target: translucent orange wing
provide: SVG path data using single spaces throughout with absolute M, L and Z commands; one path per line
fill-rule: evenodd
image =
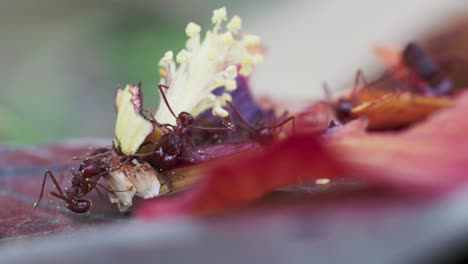
M 414 95 L 410 93 L 399 93 L 395 92 L 390 94 L 384 95 L 379 98 L 364 102 L 353 108 L 350 114 L 354 117 L 367 117 L 369 122 L 369 129 L 389 129 L 402 127 L 422 120 L 438 110 L 451 106 L 454 103 L 452 99 L 444 97 L 431 97 L 419 95 Z

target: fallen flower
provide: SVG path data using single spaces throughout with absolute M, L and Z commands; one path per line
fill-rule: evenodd
M 118 204 L 120 210 L 125 211 L 132 205 L 132 199 L 135 195 L 146 199 L 160 195 L 160 189 L 164 186 L 170 192 L 172 183 L 168 179 L 177 168 L 202 162 L 225 155 L 233 150 L 229 145 L 213 154 L 211 145 L 225 143 L 218 139 L 213 142 L 199 142 L 196 134 L 205 133 L 212 137 L 228 132 L 232 128 L 226 127 L 221 121 L 230 114 L 224 107 L 226 103 L 233 100 L 234 93 L 238 86 L 238 80 L 246 82 L 242 77 L 250 74 L 254 66 L 262 62 L 263 56 L 260 51 L 260 38 L 253 35 L 239 35 L 242 23 L 238 16 L 234 16 L 223 29 L 223 23 L 227 18 L 226 8 L 214 10 L 212 20 L 213 28 L 207 31 L 204 41 L 200 40 L 201 27 L 194 23 L 189 23 L 185 30 L 188 37 L 186 48 L 178 53 L 174 63 L 172 51 L 167 52 L 159 62 L 161 79 L 159 87 L 161 94 L 161 103 L 155 114 L 143 108 L 142 103 L 141 85 L 129 85 L 124 89 L 118 89 L 116 95 L 116 104 L 117 116 L 114 145 L 115 158 L 108 161 L 114 168 L 105 179 L 113 190 L 129 190 L 128 192 L 110 193 L 111 201 Z M 201 126 L 195 123 L 197 117 L 207 111 L 211 112 L 213 120 L 223 124 L 214 126 Z M 245 84 L 241 89 L 247 90 Z M 140 177 L 141 172 L 145 175 Z
M 143 203 L 137 212 L 137 217 L 147 219 L 155 217 L 181 215 L 205 215 L 240 206 L 256 201 L 267 193 L 277 188 L 301 183 L 307 180 L 322 179 L 332 179 L 337 176 L 358 177 L 365 180 L 369 183 L 398 191 L 420 195 L 441 191 L 465 182 L 468 168 L 468 142 L 465 137 L 468 132 L 468 121 L 465 117 L 468 106 L 468 92 L 456 101 L 455 106 L 436 114 L 424 123 L 415 126 L 405 131 L 373 134 L 365 131 L 366 121 L 356 120 L 344 126 L 333 127 L 320 142 L 315 135 L 297 135 L 273 145 L 262 151 L 228 157 L 222 161 L 207 167 L 205 171 L 200 172 L 204 180 L 182 194 L 164 199 L 154 199 Z

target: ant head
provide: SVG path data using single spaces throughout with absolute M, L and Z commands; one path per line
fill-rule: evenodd
M 340 98 L 342 99 L 339 99 L 336 106 L 336 110 L 341 117 L 347 117 L 350 115 L 353 108 L 353 104 L 352 104 L 351 100 Z
M 71 201 L 66 204 L 67 209 L 68 209 L 76 213 L 84 213 L 88 212 L 91 206 L 91 202 L 90 200 L 82 199 L 78 199 L 75 201 Z
M 192 115 L 186 112 L 182 112 L 178 114 L 177 124 L 184 127 L 190 126 L 193 123 L 194 119 Z

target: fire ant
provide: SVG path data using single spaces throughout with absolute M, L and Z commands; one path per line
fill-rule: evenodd
M 108 174 L 111 170 L 115 170 L 103 159 L 111 154 L 112 149 L 103 148 L 99 148 L 91 153 L 91 156 L 84 158 L 80 165 L 78 170 L 71 169 L 71 173 L 73 177 L 71 181 L 72 186 L 64 191 L 61 188 L 56 178 L 50 170 L 46 171 L 43 177 L 42 185 L 38 200 L 34 205 L 34 210 L 36 209 L 43 197 L 47 175 L 52 180 L 57 192 L 53 191 L 49 194 L 66 202 L 66 208 L 76 213 L 83 213 L 88 212 L 92 204 L 90 200 L 82 198 L 94 189 L 99 192 L 97 187 L 101 187 L 109 192 L 114 192 L 105 186 L 99 183 L 100 178 Z
M 164 134 L 155 142 L 150 142 L 143 144 L 140 148 L 148 144 L 155 145 L 154 150 L 149 153 L 141 154 L 135 154 L 134 156 L 139 157 L 161 172 L 171 169 L 183 162 L 191 163 L 192 161 L 189 154 L 195 152 L 201 155 L 205 155 L 200 151 L 198 151 L 189 133 L 193 129 L 215 132 L 230 131 L 232 128 L 222 127 L 201 127 L 193 125 L 194 118 L 189 112 L 182 112 L 177 115 L 175 114 L 168 101 L 164 92 L 163 88 L 168 89 L 170 88 L 165 85 L 159 84 L 158 88 L 167 107 L 176 120 L 176 125 L 168 124 L 160 124 L 149 112 L 149 119 L 153 124 L 158 126 L 163 130 Z
M 227 101 L 227 104 L 232 113 L 236 115 L 240 122 L 237 124 L 247 131 L 248 137 L 262 145 L 266 145 L 272 143 L 275 139 L 279 132 L 276 130 L 287 123 L 292 122 L 293 129 L 293 133 L 295 133 L 295 116 L 286 117 L 288 116 L 287 110 L 281 117 L 276 118 L 272 112 L 268 119 L 261 120 L 254 124 L 253 124 L 246 119 L 234 105 L 233 103 Z M 274 123 L 277 120 L 282 120 Z
M 443 95 L 451 92 L 454 87 L 452 81 L 448 78 L 441 76 L 441 71 L 438 65 L 431 57 L 422 46 L 417 44 L 413 42 L 409 42 L 405 47 L 402 54 L 403 63 L 418 77 L 423 81 L 427 82 L 428 86 L 423 87 L 423 90 L 429 94 L 438 95 Z

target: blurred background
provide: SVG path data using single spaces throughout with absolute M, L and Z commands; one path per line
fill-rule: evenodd
M 329 0 L 249 1 L 207 0 L 203 1 L 123 0 L 82 1 L 60 0 L 1 0 L 0 5 L 0 78 L 1 82 L 0 109 L 0 143 L 19 144 L 35 144 L 51 142 L 66 138 L 99 137 L 111 138 L 113 134 L 114 116 L 113 100 L 115 86 L 142 81 L 145 94 L 145 106 L 154 110 L 158 102 L 153 90 L 158 80 L 157 63 L 166 50 L 181 50 L 185 41 L 184 27 L 188 22 L 194 21 L 206 28 L 210 23 L 212 10 L 222 6 L 227 6 L 229 16 L 239 14 L 244 20 L 243 31 L 260 35 L 267 47 L 268 54 L 265 63 L 256 72 L 252 81 L 254 92 L 292 101 L 306 101 L 322 97 L 321 82 L 326 81 L 335 89 L 345 88 L 359 67 L 370 73 L 377 71 L 371 49 L 376 44 L 401 45 L 443 25 L 449 20 L 462 16 L 467 10 L 466 1 L 454 0 L 373 1 L 369 0 L 347 1 Z

